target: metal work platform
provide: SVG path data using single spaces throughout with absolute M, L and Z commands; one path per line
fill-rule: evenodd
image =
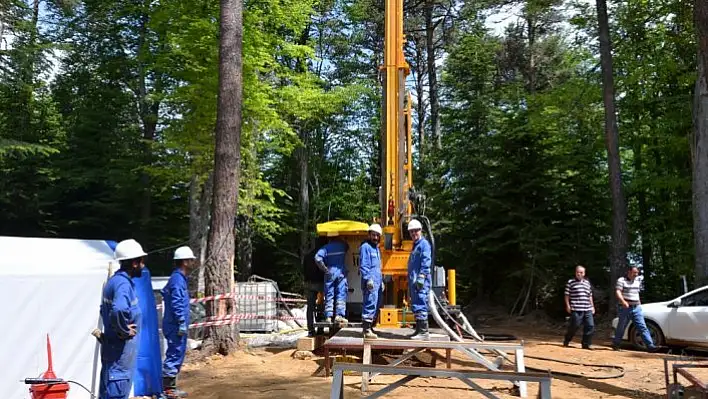
M 496 372 L 473 370 L 446 370 L 415 367 L 402 367 L 346 363 L 337 362 L 334 366 L 334 376 L 331 388 L 330 399 L 344 399 L 344 371 L 351 371 L 360 372 L 364 375 L 370 373 L 394 375 L 404 375 L 407 376 L 368 396 L 370 398 L 378 398 L 419 377 L 429 377 L 458 378 L 473 389 L 490 399 L 499 399 L 494 394 L 475 383 L 472 379 L 511 381 L 536 382 L 540 383 L 539 398 L 544 399 L 551 399 L 551 378 L 550 374 L 518 372 Z
M 693 369 L 697 370 L 701 369 L 705 370 L 708 369 L 708 364 L 704 363 L 680 363 L 680 361 L 674 362 L 669 368 L 669 359 L 664 357 L 664 367 L 666 387 L 666 399 L 676 399 L 681 398 L 692 399 L 696 398 L 704 399 L 708 398 L 708 384 L 701 379 L 697 373 L 693 373 L 688 370 Z M 678 376 L 685 378 L 691 385 L 686 386 L 680 384 Z M 669 381 L 671 373 L 673 376 L 673 381 Z
M 364 340 L 361 328 L 348 327 L 340 330 L 330 338 L 326 340 L 323 346 L 325 361 L 325 369 L 326 377 L 330 375 L 331 366 L 330 351 L 335 351 L 358 350 L 364 351 Z M 382 344 L 376 346 L 376 349 L 403 349 L 399 346 L 387 347 L 384 343 L 390 340 L 405 340 L 411 342 L 424 342 L 422 341 L 413 341 L 406 339 L 414 333 L 414 329 L 404 328 L 375 328 L 374 330 Z M 430 341 L 450 342 L 450 337 L 441 330 L 434 329 L 430 329 Z M 446 361 L 450 361 L 449 353 Z
M 364 345 L 363 364 L 368 366 L 371 362 L 371 349 L 394 348 L 411 350 L 388 364 L 388 366 L 397 366 L 421 351 L 435 349 L 445 349 L 447 360 L 447 368 L 450 369 L 451 350 L 457 350 L 469 355 L 469 350 L 488 350 L 505 351 L 507 350 L 515 352 L 515 371 L 518 373 L 524 373 L 525 369 L 523 349 L 523 344 L 487 343 L 471 341 L 415 341 L 407 339 L 403 340 L 377 339 L 364 339 Z M 361 388 L 362 392 L 366 392 L 369 384 L 377 374 L 369 375 L 368 371 L 362 374 L 362 381 Z M 523 398 L 527 396 L 527 387 L 526 380 L 521 379 L 517 380 L 512 380 L 519 388 L 519 396 Z M 480 390 L 480 388 L 474 384 L 470 385 L 468 381 L 464 380 L 469 385 L 477 388 L 474 389 Z M 495 364 L 498 373 L 499 364 Z

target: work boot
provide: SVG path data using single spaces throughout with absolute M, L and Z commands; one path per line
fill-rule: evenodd
M 362 324 L 362 329 L 363 337 L 366 339 L 377 339 L 378 337 L 373 331 L 371 327 L 372 323 L 367 321 L 363 321 Z
M 163 392 L 162 399 L 178 399 L 185 398 L 189 395 L 187 393 L 178 389 L 176 383 L 176 377 L 163 377 Z
M 330 317 L 326 317 L 324 321 L 326 323 L 331 324 L 332 322 L 332 318 Z
M 418 335 L 420 332 L 419 326 L 421 325 L 419 323 L 416 319 L 416 322 L 413 333 L 409 335 L 407 335 L 407 338 L 411 339 L 414 336 Z
M 415 335 L 410 338 L 412 340 L 419 340 L 426 341 L 430 340 L 428 329 L 428 320 L 416 320 L 416 323 L 418 327 L 419 333 Z
M 339 315 L 335 317 L 335 322 L 341 325 L 349 323 L 348 322 L 348 320 L 342 316 Z

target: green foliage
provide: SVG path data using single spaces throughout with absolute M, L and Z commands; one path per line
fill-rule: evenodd
M 32 2 L 13 0 L 0 3 L 5 40 L 0 46 L 0 202 L 0 234 L 122 239 L 135 236 L 150 250 L 186 241 L 189 227 L 189 183 L 194 178 L 203 185 L 212 169 L 218 81 L 219 1 L 120 2 L 111 0 L 42 1 L 41 13 L 35 14 Z M 439 263 L 457 269 L 462 302 L 491 299 L 519 311 L 529 291 L 529 307 L 555 309 L 564 280 L 571 276 L 574 264 L 585 264 L 596 287 L 606 288 L 611 221 L 594 5 L 555 1 L 513 1 L 522 11 L 498 37 L 485 30 L 483 14 L 506 2 L 491 0 L 480 2 L 436 2 L 434 19 L 438 25 L 439 54 L 443 139 L 442 151 L 427 151 L 422 165 L 415 153 L 415 186 L 424 188 L 429 197 L 427 209 L 435 227 Z M 300 257 L 311 243 L 316 224 L 335 219 L 369 221 L 379 213 L 381 97 L 379 69 L 383 62 L 383 2 L 370 0 L 271 0 L 245 3 L 243 47 L 243 119 L 238 217 L 249 224 L 238 233 L 252 241 L 253 272 L 279 281 L 284 288 L 299 288 Z M 696 52 L 691 7 L 687 0 L 650 0 L 610 3 L 621 152 L 629 212 L 631 262 L 643 265 L 647 274 L 645 301 L 675 295 L 680 274 L 691 275 L 693 259 L 689 138 Z M 415 54 L 414 39 L 426 36 L 420 2 L 406 1 L 407 54 Z M 150 256 L 155 273 L 170 266 L 167 252 Z M 422 59 L 408 83 L 411 87 L 418 73 L 426 74 Z M 156 123 L 154 135 L 145 137 L 149 123 Z M 558 22 L 567 17 L 571 26 L 563 30 Z M 572 16 L 558 12 L 572 7 Z

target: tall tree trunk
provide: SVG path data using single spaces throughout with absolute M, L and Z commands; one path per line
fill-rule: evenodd
M 437 76 L 435 42 L 435 25 L 433 19 L 433 13 L 435 0 L 426 0 L 425 11 L 426 39 L 427 67 L 429 85 L 429 97 L 431 114 L 430 119 L 432 135 L 436 148 L 441 150 L 441 134 L 439 108 L 439 102 Z
M 300 264 L 302 264 L 309 248 L 309 209 L 310 205 L 309 184 L 309 153 L 308 148 L 309 144 L 308 135 L 303 129 L 300 136 L 302 141 L 302 147 L 298 149 L 297 159 L 300 175 L 300 181 L 299 185 L 300 191 L 299 203 L 300 223 L 300 237 L 299 256 Z
M 253 233 L 252 218 L 252 207 L 248 207 L 245 211 L 238 215 L 237 220 L 238 242 L 238 262 L 239 274 L 238 272 L 239 281 L 246 281 L 252 274 Z
M 619 149 L 619 135 L 616 117 L 614 94 L 613 66 L 606 0 L 597 0 L 597 7 L 603 87 L 603 99 L 605 111 L 605 132 L 609 171 L 609 178 L 612 200 L 612 237 L 610 263 L 611 273 L 610 292 L 614 292 L 615 282 L 627 265 L 627 209 L 622 185 L 621 168 Z M 617 302 L 614 295 L 610 295 L 610 304 L 613 308 Z
M 419 154 L 421 161 L 425 156 L 425 131 L 426 113 L 424 83 L 424 78 L 426 70 L 426 62 L 423 43 L 421 35 L 416 34 L 415 39 L 415 66 L 417 67 L 416 76 L 416 87 L 415 87 L 417 99 L 416 109 L 417 119 L 417 133 L 419 141 Z
M 150 4 L 145 1 L 140 22 L 140 28 L 138 42 L 138 54 L 137 59 L 138 69 L 137 95 L 139 114 L 143 127 L 143 132 L 142 136 L 144 144 L 143 153 L 143 166 L 148 167 L 152 164 L 152 143 L 155 138 L 160 104 L 159 100 L 151 100 L 148 91 L 148 73 L 146 65 L 146 56 L 150 51 L 150 43 L 148 39 L 150 16 Z M 152 198 L 150 176 L 147 171 L 143 171 L 140 178 L 142 189 L 142 195 L 140 207 L 140 238 L 144 241 L 149 241 L 149 230 L 151 214 Z M 162 92 L 162 79 L 158 76 L 155 81 L 152 95 Z
M 217 104 L 217 119 L 215 137 L 215 167 L 211 225 L 208 244 L 205 278 L 207 296 L 232 292 L 234 276 L 235 232 L 235 217 L 237 213 L 239 180 L 242 92 L 242 60 L 243 4 L 241 0 L 220 0 L 219 89 Z M 213 326 L 208 328 L 204 348 L 208 351 L 229 354 L 234 348 L 234 337 L 232 326 Z M 231 300 L 220 302 L 211 301 L 207 307 L 207 316 L 230 314 L 235 309 Z M 222 308 L 221 303 L 227 304 Z
M 200 185 L 196 175 L 192 179 L 190 186 L 190 247 L 198 257 L 195 267 L 196 275 L 191 275 L 189 281 L 190 291 L 196 297 L 202 296 L 205 290 L 204 277 L 204 264 L 208 237 L 209 225 L 211 202 L 213 194 L 213 172 L 210 172 L 207 181 L 202 185 Z
M 527 22 L 528 48 L 529 57 L 528 74 L 527 82 L 528 86 L 528 92 L 533 95 L 536 89 L 536 62 L 535 53 L 536 31 L 536 26 L 535 19 L 533 15 L 530 14 L 526 16 Z
M 639 229 L 642 246 L 641 250 L 642 254 L 642 264 L 644 272 L 644 288 L 646 289 L 649 283 L 653 260 L 653 246 L 650 238 L 649 223 L 649 213 L 646 196 L 646 191 L 642 186 L 637 196 L 639 211 Z M 638 140 L 634 150 L 635 158 L 635 173 L 640 173 L 643 169 L 643 161 L 642 142 Z
M 694 96 L 693 113 L 693 136 L 692 145 L 693 181 L 692 185 L 693 191 L 693 208 L 695 252 L 695 286 L 699 287 L 708 283 L 708 3 L 704 0 L 695 0 L 694 7 L 694 20 L 697 33 L 698 49 L 698 70 Z

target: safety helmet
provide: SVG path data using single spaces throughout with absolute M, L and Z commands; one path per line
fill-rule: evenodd
M 173 259 L 175 260 L 192 259 L 196 259 L 190 247 L 186 246 L 183 246 L 176 249 L 174 255 Z
M 408 231 L 415 230 L 422 230 L 422 226 L 420 222 L 418 220 L 414 219 L 410 221 L 408 225 Z
M 119 242 L 117 245 L 114 252 L 114 256 L 117 261 L 140 258 L 147 255 L 144 251 L 142 247 L 138 242 L 133 239 L 129 239 Z
M 378 224 L 373 224 L 369 226 L 368 231 L 378 233 L 380 236 L 382 233 L 382 229 L 380 225 Z

